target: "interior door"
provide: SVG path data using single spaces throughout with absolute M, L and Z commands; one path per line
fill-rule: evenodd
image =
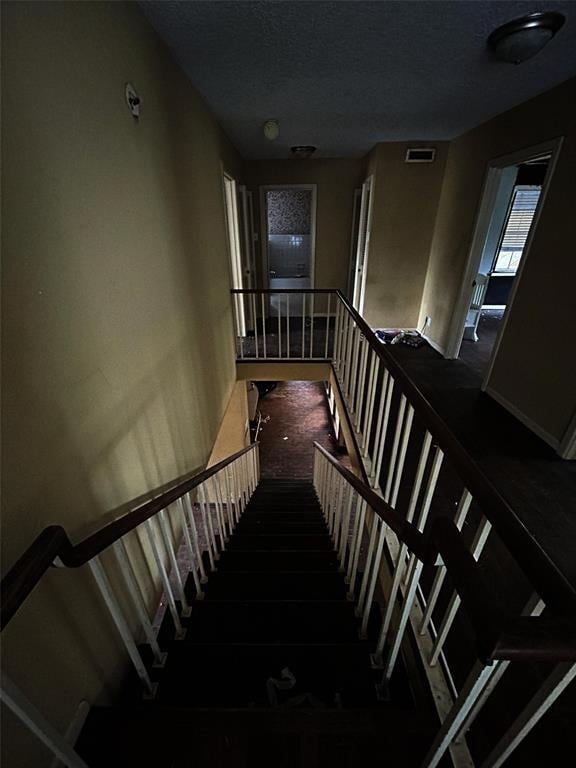
M 371 176 L 362 184 L 362 190 L 360 212 L 360 221 L 356 257 L 356 266 L 352 302 L 355 309 L 362 315 L 364 303 L 367 269 L 373 209 L 373 176 Z

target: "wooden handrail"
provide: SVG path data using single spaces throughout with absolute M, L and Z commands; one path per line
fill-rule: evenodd
M 379 496 L 364 482 L 344 466 L 323 447 L 318 442 L 314 442 L 314 446 L 364 499 L 373 510 L 407 545 L 416 555 L 419 559 L 424 560 L 426 556 L 426 542 L 422 533 L 413 525 L 400 516 L 396 511 Z
M 574 618 L 541 616 L 535 617 L 508 617 L 499 606 L 499 600 L 492 587 L 484 578 L 477 562 L 471 554 L 454 522 L 443 516 L 433 520 L 423 534 L 414 524 L 408 522 L 370 488 L 326 451 L 322 446 L 315 442 L 315 447 L 359 494 L 378 517 L 395 532 L 398 537 L 420 561 L 429 566 L 435 565 L 440 557 L 473 627 L 478 657 L 485 663 L 500 659 L 523 661 L 576 661 L 576 622 Z
M 395 381 L 414 409 L 419 420 L 431 434 L 434 440 L 454 466 L 465 486 L 481 506 L 484 514 L 490 521 L 520 566 L 529 577 L 534 587 L 548 605 L 558 613 L 572 614 L 576 609 L 576 589 L 556 565 L 488 478 L 442 418 L 385 345 L 379 341 L 372 330 L 341 291 L 334 289 L 279 290 L 261 289 L 234 289 L 233 293 L 239 294 L 244 293 L 331 293 L 337 296 L 368 342 L 370 346 L 393 376 Z
M 0 632 L 5 627 L 25 600 L 57 558 L 64 566 L 76 568 L 85 564 L 122 537 L 196 487 L 254 448 L 254 443 L 175 486 L 154 499 L 128 512 L 118 519 L 102 527 L 77 544 L 72 544 L 64 528 L 57 526 L 50 526 L 43 530 L 3 578 L 0 587 L 1 602 L 0 611 Z
M 388 369 L 414 409 L 418 418 L 432 435 L 434 440 L 456 468 L 460 478 L 466 487 L 481 506 L 484 514 L 490 521 L 523 570 L 528 574 L 535 588 L 549 606 L 553 606 L 556 611 L 570 613 L 576 609 L 576 592 L 573 586 L 542 548 L 478 465 L 389 350 L 377 338 L 374 333 L 342 293 L 337 290 L 337 295 L 373 349 Z
M 42 531 L 11 568 L 2 580 L 0 587 L 1 604 L 0 609 L 0 630 L 4 628 L 43 576 L 63 550 L 71 546 L 65 530 L 59 526 L 49 526 Z

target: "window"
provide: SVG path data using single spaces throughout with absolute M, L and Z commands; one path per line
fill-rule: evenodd
M 537 206 L 542 187 L 524 186 L 516 186 L 513 194 L 508 216 L 504 228 L 493 271 L 497 273 L 515 274 L 519 265 Z

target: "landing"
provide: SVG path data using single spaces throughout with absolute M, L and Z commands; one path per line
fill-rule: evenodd
M 304 381 L 279 381 L 275 389 L 259 400 L 259 407 L 264 421 L 259 435 L 260 449 L 261 477 L 265 479 L 284 478 L 311 479 L 313 475 L 314 441 L 318 442 L 332 454 L 342 459 L 335 437 L 327 402 L 323 383 Z

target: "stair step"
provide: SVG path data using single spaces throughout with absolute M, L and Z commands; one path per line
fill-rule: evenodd
M 264 510 L 253 509 L 255 510 L 247 510 L 240 520 L 250 521 L 259 520 L 275 522 L 279 524 L 284 522 L 289 523 L 304 522 L 313 523 L 324 522 L 325 518 L 318 512 L 302 510 L 280 510 L 276 509 Z
M 341 706 L 368 706 L 377 704 L 367 646 L 358 642 L 331 644 L 281 644 L 253 643 L 242 644 L 224 643 L 195 644 L 181 643 L 175 644 L 169 654 L 159 687 L 158 702 L 165 705 L 195 707 L 268 707 L 270 703 L 267 684 L 270 678 L 280 679 L 284 669 L 288 668 L 297 681 L 290 691 L 276 691 L 279 704 L 285 704 L 297 696 L 311 696 L 312 700 L 306 698 L 310 707 L 335 708 Z
M 141 706 L 133 709 L 100 707 L 92 708 L 76 749 L 92 768 L 108 768 L 127 764 L 141 768 L 269 768 L 356 768 L 360 765 L 380 765 L 414 768 L 420 766 L 433 736 L 433 725 L 416 712 L 407 715 L 404 711 L 359 708 L 350 710 L 306 709 L 243 709 L 215 710 Z
M 228 543 L 227 547 L 230 551 L 241 550 L 333 550 L 333 544 L 327 533 L 321 534 L 284 534 L 280 533 L 270 534 L 243 534 L 232 537 Z
M 338 564 L 338 558 L 334 551 L 320 550 L 282 550 L 278 551 L 246 550 L 227 550 L 221 554 L 217 568 L 218 572 L 224 572 L 228 570 L 239 571 L 336 571 Z
M 304 520 L 284 520 L 280 521 L 264 517 L 256 518 L 242 518 L 235 531 L 235 535 L 282 532 L 288 534 L 319 534 L 328 535 L 328 529 L 323 519 L 313 520 L 308 521 Z
M 260 499 L 251 501 L 247 507 L 246 512 L 253 512 L 257 511 L 274 513 L 277 512 L 307 512 L 316 514 L 320 516 L 322 515 L 321 509 L 317 502 L 299 500 L 295 500 L 291 502 L 287 501 L 283 503 L 277 503 L 273 500 Z
M 186 643 L 227 642 L 331 642 L 353 642 L 358 639 L 358 621 L 355 617 L 353 603 L 345 601 L 219 601 L 208 600 L 195 603 L 186 638 Z
M 210 575 L 205 589 L 206 599 L 215 600 L 245 599 L 300 600 L 318 600 L 345 599 L 347 590 L 342 575 L 336 572 L 308 571 L 277 571 L 271 572 L 217 571 Z

